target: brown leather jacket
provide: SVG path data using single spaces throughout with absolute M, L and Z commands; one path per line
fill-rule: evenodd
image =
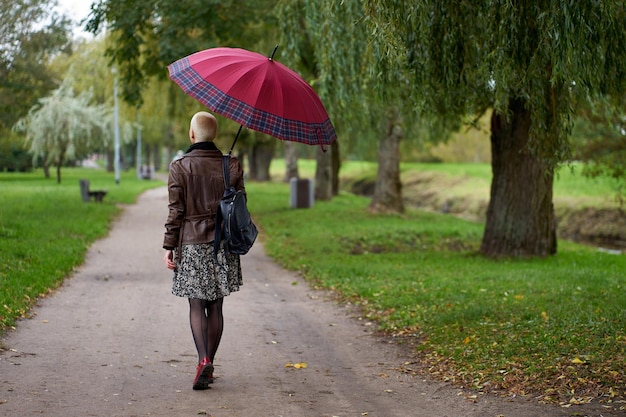
M 225 190 L 222 165 L 222 153 L 211 143 L 194 144 L 188 152 L 179 159 L 171 162 L 168 182 L 169 202 L 169 213 L 165 226 L 163 249 L 174 249 L 183 244 L 200 243 L 211 243 L 214 239 L 217 208 Z M 230 156 L 230 184 L 234 186 L 239 190 L 245 190 L 242 166 L 237 158 Z

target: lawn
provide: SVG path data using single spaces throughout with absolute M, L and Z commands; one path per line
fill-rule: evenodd
M 312 209 L 288 210 L 289 190 L 285 184 L 249 184 L 251 210 L 263 229 L 262 238 L 269 254 L 287 268 L 299 271 L 314 285 L 336 291 L 344 300 L 360 305 L 365 316 L 380 323 L 383 330 L 408 343 L 413 343 L 420 352 L 420 358 L 438 378 L 457 381 L 480 390 L 498 390 L 512 394 L 532 394 L 544 401 L 566 404 L 593 401 L 611 402 L 626 396 L 626 256 L 605 253 L 593 248 L 559 240 L 559 254 L 545 259 L 493 261 L 476 254 L 483 231 L 483 224 L 436 213 L 412 210 L 402 215 L 374 215 L 367 212 L 368 199 L 344 192 L 329 202 L 316 202 Z M 555 185 L 555 201 L 601 206 L 614 203 L 611 181 L 585 179 L 567 170 L 562 170 Z M 444 175 L 468 186 L 462 190 L 467 194 L 488 193 L 490 166 L 469 164 L 406 164 L 403 170 L 404 179 L 427 171 L 429 175 Z M 356 178 L 369 177 L 376 166 L 355 162 L 346 168 L 346 175 Z M 312 174 L 305 165 L 304 175 Z
M 107 234 L 109 226 L 121 210 L 123 204 L 132 204 L 142 191 L 164 183 L 156 181 L 139 181 L 134 172 L 122 172 L 119 185 L 115 183 L 113 174 L 102 170 L 79 168 L 62 170 L 62 181 L 59 185 L 55 178 L 45 179 L 41 171 L 30 173 L 0 173 L 0 184 L 2 191 L 0 210 L 0 331 L 14 325 L 16 318 L 28 315 L 29 309 L 38 298 L 59 286 L 75 267 L 83 262 L 84 256 L 91 243 Z M 91 189 L 108 190 L 103 203 L 86 203 L 82 201 L 78 181 L 83 178 L 91 181 Z

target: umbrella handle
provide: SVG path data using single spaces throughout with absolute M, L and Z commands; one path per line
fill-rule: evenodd
M 240 125 L 240 127 L 232 144 L 228 154 L 231 155 L 235 145 L 237 141 L 243 127 L 243 125 Z

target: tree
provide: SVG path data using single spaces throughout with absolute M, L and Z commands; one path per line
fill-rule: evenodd
M 106 44 L 106 39 L 99 38 L 89 41 L 75 41 L 71 54 L 60 54 L 55 57 L 51 64 L 57 73 L 64 74 L 66 78 L 71 79 L 71 86 L 75 95 L 87 94 L 91 96 L 90 105 L 99 106 L 105 108 L 114 106 L 114 72 L 110 66 L 108 60 L 104 55 Z M 107 169 L 110 173 L 114 171 L 114 156 L 113 141 L 103 140 L 93 141 L 99 144 L 100 148 L 91 150 L 106 155 Z M 134 108 L 126 105 L 123 101 L 119 106 L 120 114 L 120 126 L 125 127 L 129 119 L 135 121 Z M 108 117 L 113 124 L 113 119 L 107 114 L 100 117 Z M 113 127 L 104 132 L 114 132 Z
M 11 128 L 16 121 L 25 115 L 30 107 L 36 103 L 38 99 L 57 87 L 56 75 L 48 67 L 50 58 L 55 54 L 70 49 L 70 20 L 52 11 L 57 2 L 53 0 L 26 0 L 22 1 L 4 1 L 0 3 L 0 130 Z
M 167 77 L 166 66 L 182 57 L 206 48 L 245 40 L 251 44 L 257 44 L 259 37 L 253 38 L 258 32 L 250 26 L 263 16 L 262 1 L 248 1 L 244 8 L 238 2 L 214 0 L 150 0 L 139 2 L 131 0 L 101 0 L 93 5 L 86 27 L 90 32 L 97 34 L 106 27 L 112 40 L 106 53 L 119 68 L 123 99 L 132 105 L 141 104 L 143 90 L 150 76 Z
M 342 144 L 354 154 L 373 148 L 372 144 L 378 143 L 378 173 L 370 210 L 381 212 L 402 212 L 404 208 L 400 177 L 400 143 L 407 129 L 412 131 L 417 120 L 413 117 L 405 117 L 411 108 L 403 88 L 406 83 L 405 74 L 399 71 L 379 70 L 375 62 L 380 60 L 380 52 L 386 46 L 370 35 L 370 29 L 364 16 L 365 10 L 363 2 L 338 2 L 330 0 L 304 0 L 294 1 L 284 0 L 278 3 L 277 12 L 287 50 L 287 62 L 313 78 L 313 83 L 327 107 L 340 134 Z M 316 174 L 316 194 L 325 195 L 326 185 L 317 182 L 326 179 L 333 180 L 333 171 Z
M 400 70 L 410 75 L 409 90 L 422 115 L 445 121 L 457 120 L 468 115 L 479 116 L 492 107 L 491 135 L 493 179 L 481 252 L 489 256 L 545 256 L 556 253 L 556 237 L 552 193 L 555 168 L 569 159 L 571 150 L 569 138 L 573 118 L 579 103 L 599 95 L 617 100 L 626 88 L 626 30 L 626 7 L 623 1 L 585 2 L 556 1 L 552 2 L 508 2 L 492 0 L 465 2 L 367 0 L 368 16 L 373 24 L 371 33 L 389 46 L 381 56 L 387 67 L 400 64 Z
M 393 212 L 400 213 L 404 212 L 404 206 L 402 198 L 400 175 L 400 143 L 403 132 L 398 116 L 398 112 L 394 109 L 390 109 L 386 118 L 386 127 L 383 132 L 379 144 L 378 173 L 374 190 L 374 194 L 370 206 L 370 210 L 376 212 Z
M 26 142 L 35 162 L 40 160 L 43 165 L 45 174 L 49 176 L 48 167 L 52 165 L 56 166 L 57 183 L 61 183 L 61 168 L 68 160 L 84 157 L 90 153 L 96 137 L 107 142 L 111 139 L 113 128 L 111 109 L 107 109 L 102 106 L 94 106 L 90 104 L 92 98 L 90 92 L 83 92 L 76 96 L 73 91 L 71 78 L 67 78 L 60 87 L 48 97 L 39 100 L 39 104 L 31 108 L 27 116 L 19 120 L 15 126 L 15 130 L 25 133 Z
M 269 0 L 248 0 L 244 2 L 213 0 L 150 0 L 139 2 L 128 0 L 101 0 L 93 6 L 86 28 L 96 35 L 106 27 L 111 40 L 106 53 L 119 69 L 123 98 L 128 104 L 142 106 L 149 84 L 167 79 L 167 65 L 194 52 L 212 47 L 232 45 L 258 51 L 271 51 L 275 43 L 273 17 L 271 13 L 273 2 Z M 173 147 L 180 126 L 188 124 L 190 114 L 185 112 L 189 110 L 192 99 L 184 97 L 184 93 L 177 87 L 166 92 L 168 114 L 163 116 L 171 124 L 164 132 L 166 146 Z M 264 153 L 262 149 L 255 149 L 258 143 L 254 142 L 248 156 Z M 220 122 L 220 134 L 230 131 Z M 264 177 L 264 172 L 248 172 L 253 176 Z M 242 140 L 240 145 L 245 145 L 246 141 Z

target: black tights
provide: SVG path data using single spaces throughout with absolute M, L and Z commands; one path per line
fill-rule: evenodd
M 223 316 L 222 312 L 223 298 L 212 301 L 197 299 L 189 299 L 190 311 L 190 320 L 191 330 L 198 353 L 199 361 L 206 357 L 213 361 L 220 342 L 223 330 Z

